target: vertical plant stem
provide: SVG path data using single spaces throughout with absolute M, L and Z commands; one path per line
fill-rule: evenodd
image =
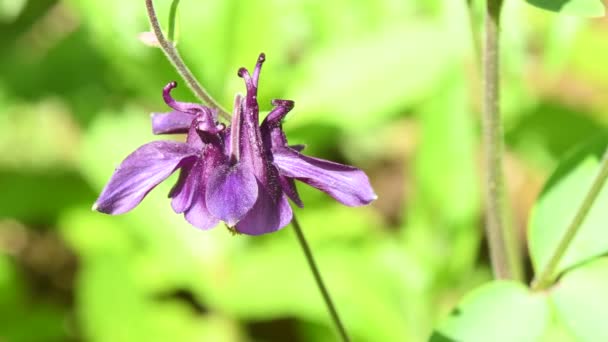
M 485 41 L 483 49 L 483 86 L 484 90 L 483 101 L 483 123 L 484 157 L 486 169 L 486 232 L 488 239 L 491 260 L 495 278 L 500 279 L 521 279 L 522 275 L 518 244 L 514 230 L 507 226 L 502 158 L 503 154 L 503 137 L 499 104 L 499 42 L 500 16 L 502 5 L 502 0 L 487 0 L 485 24 Z
M 228 112 L 222 108 L 220 104 L 212 98 L 204 88 L 200 84 L 183 61 L 173 43 L 166 40 L 163 33 L 154 8 L 152 0 L 145 0 L 148 16 L 152 29 L 161 48 L 168 59 L 173 65 L 195 95 L 204 103 L 213 108 L 217 109 L 220 116 L 229 122 L 230 116 Z
M 342 341 L 346 342 L 350 340 L 342 323 L 328 291 L 326 287 L 316 264 L 309 246 L 305 238 L 301 227 L 294 214 L 292 221 L 292 224 L 296 233 L 298 240 L 302 248 L 310 268 L 330 314 L 332 320 L 340 336 Z
M 559 242 L 553 254 L 550 258 L 548 263 L 532 283 L 532 290 L 541 290 L 550 285 L 554 278 L 554 274 L 558 265 L 583 223 L 593 204 L 608 178 L 608 148 L 602 159 L 599 171 L 581 205 L 565 233 Z
M 175 34 L 176 28 L 175 30 L 176 25 L 177 9 L 179 5 L 180 0 L 173 0 L 170 9 L 168 25 L 168 40 L 171 42 L 175 42 Z

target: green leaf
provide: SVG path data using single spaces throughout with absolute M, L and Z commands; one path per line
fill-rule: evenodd
M 174 241 L 161 235 L 165 225 L 156 226 L 137 224 L 138 220 L 130 220 L 133 224 L 126 224 L 118 217 L 104 216 L 84 208 L 68 212 L 61 219 L 62 234 L 69 244 L 78 254 L 80 270 L 76 286 L 76 308 L 82 333 L 87 341 L 229 341 L 240 340 L 234 335 L 239 333 L 231 321 L 214 313 L 203 315 L 192 308 L 188 302 L 170 294 L 182 288 L 179 272 L 185 274 L 179 265 L 188 267 L 187 275 L 201 281 L 199 265 L 184 245 L 180 245 Z M 151 242 L 156 238 L 159 244 L 164 242 L 172 253 L 166 253 Z M 175 235 L 179 235 L 184 227 L 176 227 Z M 154 220 L 161 221 L 158 216 L 154 215 Z M 147 228 L 147 236 L 142 228 Z M 177 260 L 171 260 L 173 254 Z
M 7 255 L 0 252 L 0 341 L 63 341 L 67 339 L 67 333 L 64 324 L 68 314 L 64 307 L 55 303 L 42 300 L 32 301 L 41 294 L 29 288 L 27 279 L 23 277 L 21 268 Z
M 608 138 L 597 139 L 578 148 L 570 154 L 559 164 L 557 169 L 549 179 L 533 209 L 529 225 L 529 247 L 534 268 L 538 273 L 547 263 L 579 208 L 592 183 L 598 171 L 600 159 L 608 143 Z M 608 236 L 605 231 L 608 213 L 605 209 L 608 205 L 608 186 L 604 186 L 575 237 L 572 241 L 556 270 L 556 275 L 568 268 L 608 251 Z
M 297 100 L 298 108 L 305 108 L 307 114 L 294 116 L 290 124 L 301 125 L 320 121 L 337 125 L 347 129 L 365 128 L 375 124 L 385 123 L 387 116 L 396 114 L 406 106 L 410 106 L 427 96 L 440 80 L 447 67 L 451 66 L 456 51 L 461 51 L 461 47 L 453 43 L 452 39 L 445 40 L 446 35 L 451 36 L 449 31 L 431 24 L 411 23 L 390 26 L 364 36 L 338 42 L 319 51 L 303 62 L 287 92 L 287 97 Z M 439 40 L 447 44 L 433 44 Z M 401 75 L 399 71 L 406 71 L 406 75 Z
M 475 156 L 475 137 L 474 116 L 469 112 L 466 94 L 466 89 L 459 66 L 452 70 L 439 89 L 436 98 L 430 99 L 420 114 L 422 140 L 418 152 L 416 160 L 416 174 L 420 184 L 421 192 L 421 198 L 433 213 L 437 223 L 449 222 L 448 226 L 454 226 L 464 222 L 475 220 L 478 214 L 479 202 L 477 174 Z M 446 172 L 445 165 L 450 165 L 450 171 Z
M 22 12 L 27 4 L 27 0 L 0 0 L 0 22 L 4 22 L 9 23 L 13 22 Z
M 527 288 L 516 282 L 496 281 L 478 288 L 467 295 L 448 318 L 440 325 L 431 338 L 432 342 L 459 341 L 476 342 L 474 341 L 512 342 L 537 341 L 543 334 L 549 322 L 550 316 L 550 310 L 544 294 L 538 294 L 530 293 Z
M 459 279 L 462 272 L 470 270 L 474 267 L 481 235 L 476 228 L 480 210 L 478 184 L 478 172 L 476 162 L 476 146 L 475 116 L 471 114 L 467 97 L 466 82 L 461 75 L 461 68 L 459 64 L 455 64 L 436 91 L 436 96 L 425 103 L 419 114 L 421 142 L 416 153 L 415 164 L 416 200 L 408 204 L 408 222 L 413 224 L 407 228 L 409 238 L 416 236 L 427 236 L 432 242 L 443 246 L 441 254 L 415 239 L 408 240 L 408 250 L 414 251 L 433 266 L 429 267 L 441 277 L 449 278 L 454 275 Z M 420 235 L 412 231 L 421 228 Z M 445 165 L 450 165 L 450 169 L 447 173 Z
M 403 341 L 415 340 L 408 331 L 400 301 L 393 300 L 397 294 L 410 308 L 415 296 L 400 285 L 411 285 L 403 279 L 418 279 L 411 269 L 402 270 L 391 262 L 402 257 L 394 244 L 386 240 L 381 244 L 367 229 L 377 225 L 375 217 L 364 210 L 353 213 L 352 208 L 341 207 L 337 205 L 326 205 L 326 211 L 302 212 L 298 214 L 320 270 L 344 322 L 353 338 L 358 340 Z M 294 317 L 324 325 L 331 329 L 332 325 L 317 287 L 295 238 L 292 226 L 288 226 L 279 232 L 258 238 L 243 236 L 232 239 L 232 243 L 246 242 L 251 243 L 247 248 L 233 251 L 222 263 L 222 277 L 216 276 L 205 284 L 194 277 L 192 286 L 200 297 L 207 298 L 209 307 L 216 308 L 234 317 L 247 320 L 269 320 L 281 317 Z M 355 234 L 365 238 L 356 243 Z M 343 241 L 350 235 L 350 242 Z M 325 226 L 334 229 L 318 229 Z M 386 326 L 394 327 L 386 330 Z
M 608 276 L 608 258 L 603 257 L 568 272 L 558 283 L 551 292 L 550 298 L 554 304 L 557 317 L 566 328 L 580 341 L 608 341 L 608 325 L 606 325 L 606 317 L 608 317 Z
M 546 10 L 565 14 L 586 17 L 600 17 L 605 15 L 605 8 L 601 0 L 526 0 L 529 4 Z

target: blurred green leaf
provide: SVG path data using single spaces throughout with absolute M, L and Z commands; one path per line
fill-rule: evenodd
M 600 17 L 605 15 L 605 8 L 601 0 L 526 0 L 529 4 L 550 11 L 569 15 L 573 15 L 587 17 Z
M 27 283 L 20 273 L 18 266 L 10 259 L 2 254 L 0 249 L 0 341 L 18 342 L 43 341 L 62 341 L 67 339 L 67 332 L 65 325 L 67 314 L 65 309 L 57 305 L 43 301 L 33 302 L 37 294 L 34 289 L 27 289 Z
M 59 168 L 64 167 L 69 168 L 73 166 L 79 140 L 80 130 L 68 109 L 62 102 L 54 100 L 48 100 L 32 104 L 16 104 L 12 103 L 2 106 L 4 112 L 0 116 L 0 168 L 19 168 L 41 170 L 47 170 L 53 167 Z
M 413 328 L 402 324 L 403 316 L 402 311 L 406 301 L 395 301 L 390 298 L 413 296 L 411 291 L 406 291 L 405 277 L 417 278 L 413 270 L 403 269 L 397 264 L 402 256 L 396 245 L 378 237 L 376 232 L 371 231 L 374 227 L 376 218 L 368 213 L 332 205 L 327 206 L 327 211 L 302 212 L 299 217 L 325 281 L 351 334 L 366 340 L 379 339 L 389 341 L 410 340 Z M 247 248 L 236 249 L 222 262 L 222 268 L 209 283 L 194 281 L 191 285 L 207 299 L 210 306 L 244 319 L 267 320 L 279 317 L 294 317 L 331 326 L 326 309 L 291 227 L 291 225 L 270 236 L 256 237 L 241 236 L 231 239 L 231 243 L 248 242 Z M 386 329 L 387 325 L 394 328 Z
M 0 0 L 0 22 L 9 22 L 13 21 L 17 17 L 18 17 L 24 8 L 27 4 L 27 0 Z
M 83 327 L 84 336 L 91 341 L 164 341 L 171 340 L 188 341 L 209 340 L 238 341 L 238 329 L 229 320 L 218 315 L 200 313 L 193 310 L 187 302 L 168 296 L 183 284 L 179 278 L 182 268 L 173 269 L 172 258 L 161 249 L 149 243 L 153 239 L 162 239 L 161 234 L 149 234 L 147 241 L 139 229 L 132 229 L 138 225 L 124 224 L 123 220 L 82 209 L 69 212 L 62 218 L 63 235 L 79 255 L 81 268 L 77 282 L 77 312 Z M 193 266 L 195 259 L 183 252 L 183 246 L 177 251 L 172 251 L 182 265 L 189 266 L 188 276 L 192 277 L 197 268 Z M 179 245 L 168 239 L 164 242 L 172 249 Z M 160 227 L 148 227 L 150 231 L 160 230 Z
M 553 101 L 541 101 L 524 113 L 508 130 L 505 137 L 506 143 L 521 156 L 543 169 L 553 169 L 559 160 L 565 156 L 574 146 L 592 136 L 604 133 L 606 128 L 594 119 L 592 114 L 584 109 L 569 106 Z M 563 129 L 568 126 L 568 130 Z
M 472 269 L 476 259 L 480 235 L 478 230 L 474 229 L 480 213 L 480 192 L 478 186 L 478 174 L 476 158 L 477 149 L 476 142 L 475 117 L 470 111 L 466 93 L 466 81 L 462 78 L 459 66 L 455 66 L 446 74 L 435 92 L 435 96 L 423 105 L 419 115 L 421 126 L 421 140 L 415 159 L 416 201 L 409 205 L 409 222 L 423 224 L 411 224 L 408 228 L 409 237 L 416 235 L 412 230 L 418 228 L 422 230 L 419 236 L 425 235 L 441 248 L 428 250 L 428 244 L 415 242 L 410 243 L 407 248 L 418 251 L 419 256 L 429 261 L 430 271 L 435 272 L 437 276 L 452 279 Z M 456 256 L 451 259 L 446 256 Z
M 602 137 L 580 146 L 569 155 L 563 159 L 547 182 L 535 205 L 530 219 L 528 236 L 529 240 L 529 247 L 534 268 L 538 272 L 545 266 L 580 206 L 584 197 L 587 193 L 599 169 L 599 163 L 608 143 L 608 139 Z M 605 209 L 608 205 L 608 185 L 601 191 L 579 230 L 556 269 L 556 275 L 568 268 L 608 251 L 608 236 L 605 231 L 608 213 Z
M 432 342 L 462 341 L 473 342 L 479 341 L 508 342 L 536 342 L 543 334 L 549 322 L 550 316 L 549 306 L 544 294 L 531 294 L 526 287 L 516 282 L 494 281 L 473 291 L 466 296 L 447 319 L 441 323 L 431 338 Z
M 539 339 L 539 341 L 544 342 L 579 342 L 572 334 L 564 324 L 556 318 L 556 313 L 554 308 L 552 311 L 553 315 L 552 319 L 542 338 Z
M 0 304 L 1 309 L 13 307 L 25 296 L 22 282 L 18 275 L 17 268 L 6 255 L 0 254 Z M 2 313 L 0 315 L 4 316 L 8 313 L 0 309 Z
M 536 100 L 532 95 L 532 91 L 529 83 L 526 77 L 529 74 L 527 68 L 529 64 L 529 42 L 531 38 L 530 31 L 532 25 L 524 10 L 525 4 L 520 1 L 503 1 L 503 6 L 501 16 L 501 23 L 508 23 L 509 29 L 501 30 L 500 39 L 501 77 L 501 115 L 503 115 L 505 127 L 509 127 L 512 121 L 517 120 Z M 482 7 L 482 13 L 485 13 L 485 6 L 486 0 L 476 2 Z M 480 95 L 479 91 L 473 91 L 472 94 L 476 94 Z M 479 33 L 482 37 L 483 26 Z M 483 23 L 483 15 L 479 20 Z
M 449 225 L 465 223 L 470 223 L 477 217 L 479 206 L 479 196 L 477 167 L 475 157 L 476 151 L 475 142 L 476 138 L 475 119 L 468 106 L 465 81 L 461 79 L 460 69 L 454 68 L 441 84 L 440 88 L 433 98 L 429 101 L 420 114 L 421 132 L 422 139 L 416 160 L 416 173 L 419 183 L 420 190 L 419 201 L 424 201 L 437 220 L 443 220 Z
M 138 34 L 149 30 L 144 1 L 126 2 L 118 0 L 113 0 L 101 2 L 92 0 L 72 0 L 67 2 L 81 19 L 85 29 L 94 37 L 90 42 L 95 52 L 103 57 L 113 72 L 98 76 L 116 85 L 125 85 L 128 90 L 151 97 L 156 95 L 160 104 L 160 94 L 163 85 L 172 80 L 178 79 L 170 64 L 159 49 L 146 46 L 138 38 Z M 159 7 L 159 18 L 168 18 L 169 4 Z M 182 18 L 185 11 L 181 11 L 180 18 Z
M 596 96 L 603 100 L 603 95 L 608 84 L 608 68 L 598 68 L 598 64 L 608 59 L 608 41 L 603 30 L 597 30 L 594 25 L 586 25 L 577 36 L 575 43 L 571 50 L 572 54 L 571 63 L 573 73 L 576 77 L 581 79 L 591 86 L 598 86 L 598 93 Z M 608 124 L 605 113 L 603 111 L 603 107 L 599 107 L 599 112 L 597 117 L 602 119 L 605 124 Z M 587 98 L 584 104 L 595 98 Z
M 400 109 L 424 98 L 437 83 L 455 55 L 460 53 L 459 46 L 445 37 L 451 33 L 435 25 L 411 22 L 406 25 L 393 25 L 357 38 L 335 43 L 313 55 L 303 63 L 287 93 L 289 98 L 296 99 L 297 108 L 304 108 L 308 115 L 295 115 L 289 124 L 300 125 L 315 121 L 333 123 L 344 129 L 360 129 L 385 122 L 388 116 L 398 114 Z M 433 43 L 440 40 L 446 44 Z M 399 74 L 406 69 L 406 75 Z
M 580 341 L 608 341 L 608 326 L 605 319 L 608 315 L 608 273 L 608 258 L 603 257 L 576 268 L 566 273 L 549 292 L 551 300 L 555 308 L 557 319 Z
M 42 224 L 54 221 L 63 210 L 77 204 L 86 203 L 93 203 L 95 195 L 89 186 L 77 173 L 61 170 L 29 172 L 4 171 L 0 170 L 0 188 L 2 192 L 0 199 L 0 217 L 9 217 L 18 219 L 24 222 Z
M 568 60 L 574 52 L 573 50 L 574 44 L 581 30 L 588 22 L 580 17 L 572 16 L 566 16 L 558 15 L 552 17 L 549 29 L 544 44 L 544 64 L 546 69 L 550 72 L 555 73 L 558 77 L 560 73 L 567 64 Z

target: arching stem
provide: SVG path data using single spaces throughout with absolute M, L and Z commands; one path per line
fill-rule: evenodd
M 219 116 L 228 121 L 230 120 L 230 115 L 226 110 L 222 108 L 220 104 L 212 98 L 209 94 L 200 84 L 183 61 L 173 43 L 167 40 L 164 36 L 156 14 L 152 0 L 145 0 L 148 17 L 154 34 L 163 52 L 192 91 L 203 103 L 213 108 L 218 110 Z

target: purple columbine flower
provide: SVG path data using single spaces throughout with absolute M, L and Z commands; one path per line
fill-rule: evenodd
M 152 117 L 153 133 L 158 134 L 187 133 L 187 141 L 183 143 L 171 141 L 158 141 L 144 145 L 128 156 L 116 170 L 95 204 L 93 208 L 104 213 L 119 214 L 129 211 L 139 204 L 148 192 L 176 170 L 181 169 L 179 179 L 169 194 L 175 212 L 184 214 L 187 221 L 202 229 L 212 228 L 221 220 L 238 232 L 251 235 L 258 235 L 275 231 L 287 225 L 292 220 L 292 211 L 287 200 L 288 196 L 296 205 L 303 207 L 293 180 L 298 180 L 324 191 L 345 205 L 355 206 L 366 205 L 377 198 L 365 173 L 353 167 L 302 155 L 300 146 L 289 146 L 280 122 L 293 107 L 293 100 L 273 100 L 274 107 L 260 126 L 257 98 L 259 76 L 265 57 L 261 53 L 252 76 L 244 67 L 237 74 L 245 80 L 247 91 L 246 98 L 237 95 L 230 128 L 218 123 L 216 112 L 206 107 L 196 104 L 176 102 L 169 93 L 176 85 L 174 81 L 163 89 L 164 100 L 174 110 L 168 113 L 154 113 Z

